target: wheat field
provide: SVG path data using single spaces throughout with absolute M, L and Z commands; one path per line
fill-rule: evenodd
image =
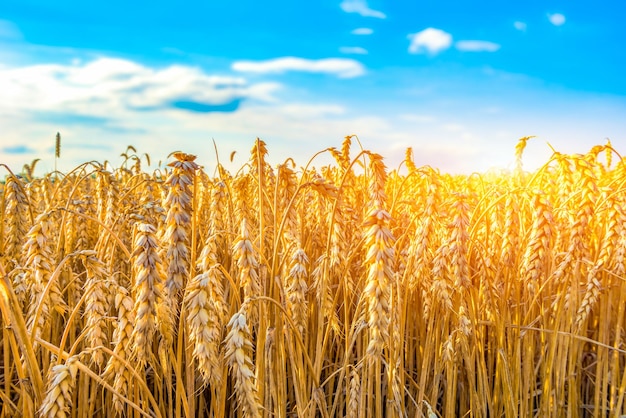
M 233 174 L 220 165 L 208 173 L 192 155 L 175 152 L 164 169 L 149 169 L 149 161 L 129 146 L 118 169 L 96 162 L 84 163 L 70 172 L 34 177 L 28 164 L 20 175 L 1 163 L 6 174 L 1 184 L 0 221 L 0 417 L 323 417 L 620 417 L 626 415 L 626 333 L 626 164 L 608 142 L 582 154 L 568 155 L 557 152 L 538 171 L 523 171 L 522 156 L 528 137 L 519 140 L 514 150 L 517 165 L 510 171 L 451 176 L 431 167 L 416 167 L 410 148 L 400 168 L 387 168 L 382 156 L 354 145 L 355 137 L 346 137 L 340 148 L 327 149 L 336 163 L 315 169 L 315 158 L 300 167 L 292 159 L 272 168 L 264 141 L 255 140 L 248 162 Z

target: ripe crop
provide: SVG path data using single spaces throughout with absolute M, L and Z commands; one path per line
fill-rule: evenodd
M 400 169 L 388 170 L 381 156 L 367 150 L 351 156 L 351 137 L 346 137 L 341 149 L 328 149 L 337 163 L 320 168 L 298 167 L 290 160 L 274 168 L 268 164 L 266 143 L 256 140 L 248 162 L 234 175 L 219 165 L 211 177 L 190 154 L 174 153 L 166 169 L 148 172 L 136 157 L 114 170 L 89 162 L 65 174 L 54 173 L 38 178 L 9 171 L 0 189 L 0 301 L 2 329 L 0 336 L 0 416 L 89 417 L 129 416 L 138 417 L 466 417 L 619 417 L 626 414 L 626 357 L 624 324 L 626 317 L 626 165 L 609 143 L 575 155 L 555 154 L 542 168 L 530 173 L 522 169 L 522 153 L 528 138 L 521 138 L 516 149 L 517 165 L 513 171 L 453 176 L 429 167 L 415 167 L 410 149 Z

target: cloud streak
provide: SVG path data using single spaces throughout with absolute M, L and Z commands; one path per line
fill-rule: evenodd
M 362 16 L 367 17 L 372 17 L 382 19 L 386 19 L 386 14 L 380 11 L 374 10 L 370 8 L 365 0 L 343 0 L 340 6 L 342 10 L 347 13 L 356 13 Z
M 361 47 L 340 47 L 340 52 L 344 54 L 349 54 L 364 55 L 369 54 L 367 50 Z
M 282 73 L 293 71 L 302 72 L 327 74 L 336 76 L 340 78 L 351 78 L 361 76 L 365 74 L 365 67 L 359 62 L 351 59 L 341 58 L 332 58 L 313 60 L 296 57 L 283 57 L 262 61 L 238 61 L 232 64 L 232 69 L 239 72 L 244 72 L 261 74 Z
M 492 42 L 479 40 L 462 40 L 456 42 L 455 46 L 459 51 L 468 52 L 494 52 L 500 50 L 500 45 Z
M 362 28 L 357 28 L 351 31 L 351 34 L 358 35 L 370 35 L 374 33 L 373 29 L 364 27 L 360 27 Z

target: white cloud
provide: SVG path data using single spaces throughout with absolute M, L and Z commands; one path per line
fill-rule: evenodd
M 251 86 L 241 77 L 207 75 L 197 68 L 182 66 L 172 66 L 161 69 L 153 69 L 128 60 L 109 58 L 100 58 L 84 64 L 65 65 L 57 64 L 44 64 L 13 68 L 0 69 L 0 112 L 9 109 L 21 109 L 35 111 L 52 111 L 103 117 L 119 116 L 130 109 L 167 107 L 178 101 L 185 101 L 219 105 L 239 99 L 250 98 L 266 101 L 273 100 L 272 93 L 280 87 L 274 83 L 259 83 Z
M 527 27 L 527 24 L 524 22 L 519 21 L 515 21 L 513 25 L 514 25 L 515 29 L 519 30 L 520 31 L 526 31 Z
M 370 9 L 365 0 L 344 0 L 340 5 L 342 10 L 347 13 L 357 13 L 365 17 L 372 17 L 377 18 L 384 19 L 387 17 L 383 12 L 371 9 Z
M 361 47 L 340 47 L 340 52 L 346 54 L 362 54 L 360 55 L 368 54 L 367 50 Z
M 357 28 L 351 31 L 352 34 L 357 35 L 370 35 L 374 33 L 373 29 L 369 28 L 361 27 L 363 28 Z
M 452 43 L 452 36 L 448 33 L 439 29 L 433 28 L 431 27 L 417 33 L 409 34 L 408 37 L 411 42 L 408 51 L 413 54 L 425 53 L 436 54 L 450 47 Z
M 351 59 L 341 58 L 332 58 L 313 60 L 295 57 L 283 57 L 264 61 L 238 61 L 232 64 L 232 69 L 239 72 L 264 73 L 283 73 L 289 71 L 295 71 L 315 73 L 322 73 L 335 75 L 341 78 L 351 78 L 360 76 L 364 74 L 365 70 L 363 66 L 360 62 Z
M 564 24 L 566 21 L 566 19 L 564 15 L 559 13 L 555 13 L 553 14 L 548 14 L 548 18 L 551 23 L 556 26 L 560 26 Z
M 18 27 L 13 23 L 9 21 L 0 19 L 0 40 L 22 40 L 23 36 Z
M 456 49 L 466 52 L 494 52 L 500 49 L 500 45 L 492 42 L 487 41 L 475 40 L 463 40 L 455 42 Z

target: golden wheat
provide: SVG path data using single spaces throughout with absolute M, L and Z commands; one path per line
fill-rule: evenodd
M 513 169 L 465 176 L 442 173 L 433 167 L 416 167 L 411 148 L 399 169 L 387 169 L 382 156 L 368 150 L 352 151 L 355 136 L 347 136 L 339 148 L 324 149 L 336 162 L 319 167 L 315 157 L 300 168 L 291 158 L 272 169 L 267 145 L 257 138 L 246 163 L 233 175 L 220 165 L 206 172 L 194 156 L 177 151 L 165 166 L 149 172 L 150 159 L 128 146 L 120 168 L 91 162 L 69 172 L 33 177 L 36 161 L 25 166 L 22 176 L 9 170 L 0 185 L 0 418 L 18 416 L 112 417 L 355 417 L 620 417 L 626 415 L 626 164 L 609 142 L 583 154 L 567 155 L 556 152 L 539 170 L 525 172 L 522 158 L 530 137 L 521 138 L 513 148 Z

